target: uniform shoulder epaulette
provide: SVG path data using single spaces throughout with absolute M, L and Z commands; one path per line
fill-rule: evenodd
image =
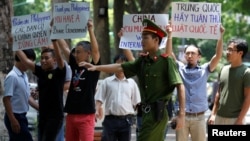
M 165 53 L 164 53 L 160 55 L 164 58 L 167 58 L 169 55 Z

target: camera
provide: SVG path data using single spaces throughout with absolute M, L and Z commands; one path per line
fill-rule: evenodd
M 172 129 L 176 129 L 177 122 L 175 121 L 177 120 L 172 120 L 170 124 Z

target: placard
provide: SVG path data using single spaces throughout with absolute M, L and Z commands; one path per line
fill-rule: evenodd
M 45 46 L 47 46 L 51 44 L 50 35 L 50 29 L 51 13 L 49 12 L 41 12 L 43 13 L 38 13 L 34 14 L 19 16 L 15 16 L 11 18 L 12 30 L 13 43 L 13 47 L 12 49 L 13 51 L 27 49 L 40 47 Z
M 85 2 L 72 2 L 70 3 L 55 3 L 53 9 L 53 25 L 51 31 L 51 39 L 65 39 L 76 38 L 85 37 L 87 32 L 87 23 L 89 19 L 90 9 L 89 3 Z
M 220 3 L 216 3 L 186 2 L 172 2 L 172 12 L 171 16 L 172 28 L 173 30 L 172 35 L 173 37 L 190 38 L 212 39 L 218 39 L 220 36 L 221 13 L 221 5 Z
M 142 38 L 141 35 L 144 27 L 142 24 L 143 19 L 148 19 L 154 22 L 159 26 L 165 31 L 168 23 L 169 15 L 167 14 L 131 14 L 129 15 L 124 15 L 123 18 L 123 36 L 122 36 L 119 44 L 119 48 L 134 50 L 142 50 L 142 47 L 141 42 Z M 164 37 L 159 48 L 164 48 L 166 45 L 166 37 Z

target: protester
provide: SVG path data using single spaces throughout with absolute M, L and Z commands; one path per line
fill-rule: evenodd
M 219 85 L 219 89 L 215 97 L 215 101 L 211 115 L 208 121 L 209 124 L 238 125 L 246 124 L 245 117 L 249 109 L 250 105 L 250 69 L 242 63 L 243 58 L 245 57 L 248 51 L 248 45 L 246 41 L 242 39 L 234 39 L 230 40 L 227 46 L 226 54 L 227 60 L 229 64 L 224 66 L 221 70 L 218 79 Z
M 65 81 L 63 89 L 64 89 L 63 101 L 65 101 L 67 94 L 70 84 L 72 73 L 70 67 L 65 60 L 64 61 L 66 68 L 66 72 Z M 63 121 L 63 125 L 58 133 L 57 138 L 56 136 L 56 141 L 64 141 L 64 123 Z M 36 100 L 38 100 L 39 94 L 39 89 L 37 86 L 35 89 L 31 89 L 31 96 Z M 52 45 L 42 47 L 41 50 L 42 52 L 45 49 L 51 48 L 49 49 L 54 49 L 53 45 L 51 44 Z M 42 139 L 41 138 L 41 136 L 39 132 L 38 133 L 38 140 Z M 38 112 L 37 118 L 39 121 L 39 109 Z M 41 65 L 41 62 L 38 62 L 37 65 Z M 59 40 L 58 41 L 59 43 Z
M 142 116 L 142 126 L 138 137 L 138 141 L 153 141 L 151 140 L 163 141 L 165 136 L 165 130 L 167 125 L 168 117 L 166 107 L 167 101 L 172 97 L 172 93 L 175 87 L 177 87 L 179 100 L 180 100 L 180 110 L 179 115 L 177 119 L 177 129 L 182 128 L 184 124 L 185 112 L 185 102 L 184 87 L 180 76 L 173 59 L 164 54 L 160 54 L 159 46 L 163 37 L 166 36 L 166 32 L 161 29 L 161 28 L 151 21 L 147 19 L 143 19 L 143 23 L 144 26 L 142 34 L 142 48 L 144 53 L 137 60 L 119 64 L 99 65 L 95 65 L 85 62 L 81 62 L 79 65 L 87 67 L 89 71 L 119 72 L 123 71 L 127 79 L 133 76 L 137 75 L 139 81 L 139 85 L 141 96 L 143 113 Z
M 184 83 L 185 88 L 186 100 L 186 110 L 185 124 L 184 128 L 180 129 L 181 130 L 176 130 L 176 141 L 188 141 L 189 135 L 191 135 L 192 141 L 206 141 L 206 128 L 205 113 L 208 109 L 207 92 L 207 81 L 210 73 L 214 71 L 222 56 L 223 52 L 223 40 L 224 28 L 222 25 L 220 28 L 220 37 L 217 42 L 216 51 L 214 55 L 209 62 L 203 64 L 203 65 L 199 64 L 199 61 L 202 55 L 200 48 L 194 45 L 188 45 L 184 50 L 184 55 L 186 62 L 186 64 L 180 61 L 176 60 L 176 63 L 181 76 Z M 175 57 L 172 51 L 172 45 L 170 45 L 169 48 L 166 48 L 166 53 L 171 54 Z M 173 30 L 169 30 L 168 44 L 172 44 L 171 34 Z
M 123 72 L 118 72 L 113 75 L 104 79 L 102 82 L 100 87 L 98 87 L 95 97 L 96 103 L 96 114 L 99 119 L 103 118 L 101 115 L 102 109 L 100 109 L 103 104 L 105 104 L 105 117 L 103 123 L 102 141 L 130 141 L 131 137 L 131 126 L 133 122 L 132 119 L 135 115 L 135 109 L 137 104 L 141 102 L 140 96 L 139 89 L 135 81 L 132 78 L 126 79 Z M 114 63 L 120 63 L 127 62 L 127 58 L 123 55 L 119 54 L 114 57 Z
M 93 28 L 93 24 L 92 20 L 88 20 L 88 30 L 90 37 L 90 41 L 82 41 L 78 42 L 75 48 L 75 53 L 71 54 L 69 49 L 64 45 L 60 45 L 63 52 L 66 58 L 69 62 L 72 72 L 72 78 L 65 106 L 65 112 L 67 113 L 66 118 L 66 141 L 80 141 L 78 140 L 87 141 L 94 141 L 95 113 L 95 103 L 94 98 L 96 87 L 99 77 L 100 71 L 89 71 L 84 67 L 77 65 L 81 62 L 89 62 L 96 65 L 100 63 L 100 56 L 99 49 L 94 33 Z
M 12 70 L 8 73 L 4 81 L 4 93 L 3 102 L 5 109 L 4 122 L 6 127 L 8 131 L 10 141 L 33 141 L 31 134 L 28 128 L 28 121 L 26 115 L 29 109 L 29 104 L 36 109 L 38 109 L 38 106 L 36 102 L 30 95 L 30 89 L 27 75 L 26 73 L 27 67 L 22 63 L 17 55 L 15 55 L 15 63 Z M 31 49 L 27 50 L 23 50 L 24 53 L 30 61 L 34 61 L 36 58 L 35 52 Z
M 66 68 L 66 73 L 64 85 L 63 90 L 64 90 L 63 101 L 64 105 L 65 103 L 65 102 L 68 92 L 68 88 L 69 90 L 72 74 L 72 70 L 71 70 L 69 65 L 68 65 L 67 61 L 64 60 L 64 61 Z M 63 118 L 63 124 L 60 130 L 57 135 L 56 140 L 57 141 L 64 141 L 65 135 L 65 121 Z M 58 39 L 57 41 L 59 46 L 62 45 L 66 46 L 68 45 L 63 43 L 67 43 L 63 40 L 65 39 Z M 47 48 L 49 48 L 54 49 L 53 45 L 51 45 L 47 47 L 42 47 L 42 51 L 43 50 Z
M 36 64 L 27 59 L 26 55 L 21 51 L 16 51 L 16 52 L 22 63 L 34 73 L 38 77 L 39 99 L 39 118 L 38 122 L 39 138 L 40 141 L 55 141 L 57 135 L 61 127 L 62 127 L 64 114 L 63 111 L 63 90 L 65 79 L 66 69 L 65 64 L 62 57 L 59 49 L 57 40 L 52 40 L 54 50 L 49 48 L 44 49 L 41 53 L 41 65 Z

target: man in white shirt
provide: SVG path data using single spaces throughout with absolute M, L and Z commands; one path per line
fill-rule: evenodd
M 111 76 L 104 79 L 101 84 L 98 88 L 95 96 L 96 106 L 96 117 L 101 120 L 102 116 L 102 105 L 104 102 L 105 108 L 105 117 L 103 123 L 103 128 L 102 141 L 130 141 L 131 137 L 131 130 L 132 118 L 135 114 L 135 108 L 137 104 L 141 102 L 139 90 L 137 84 L 132 78 L 126 79 L 123 72 L 118 72 Z M 114 59 L 114 63 L 122 63 L 128 60 L 126 58 L 124 55 L 117 55 Z

